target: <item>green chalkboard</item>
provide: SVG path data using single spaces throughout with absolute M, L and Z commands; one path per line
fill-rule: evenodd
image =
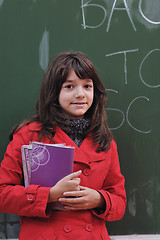
M 2 161 L 8 141 L 8 135 L 13 125 L 33 114 L 41 80 L 48 63 L 57 53 L 67 50 L 85 52 L 93 62 L 108 92 L 108 105 L 107 110 L 109 125 L 112 130 L 118 146 L 121 168 L 126 180 L 128 203 L 125 216 L 122 221 L 114 223 L 107 223 L 110 234 L 155 233 L 160 233 L 160 66 L 160 0 L 154 0 L 31 0 L 0 0 L 0 157 Z

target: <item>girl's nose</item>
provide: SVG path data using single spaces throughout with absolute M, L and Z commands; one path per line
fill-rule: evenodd
M 80 86 L 81 87 L 77 87 L 75 95 L 76 98 L 83 98 L 85 96 L 83 88 Z

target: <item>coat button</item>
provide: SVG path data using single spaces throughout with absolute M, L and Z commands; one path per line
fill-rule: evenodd
M 71 225 L 65 225 L 64 230 L 66 233 L 72 232 L 71 231 Z
M 90 170 L 91 169 L 87 168 L 83 170 L 83 174 L 86 176 L 88 176 L 90 172 Z
M 93 228 L 93 226 L 91 224 L 87 224 L 85 227 L 86 231 L 91 232 Z
M 32 194 L 28 194 L 27 196 L 27 200 L 31 203 L 35 201 L 35 196 Z

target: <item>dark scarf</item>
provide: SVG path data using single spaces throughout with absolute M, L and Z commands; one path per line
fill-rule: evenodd
M 85 133 L 88 128 L 89 128 L 90 124 L 90 119 L 86 119 L 84 118 L 82 119 L 65 119 L 63 120 L 64 124 L 60 124 L 59 127 L 73 140 L 75 144 L 79 147 L 83 141 L 85 137 Z

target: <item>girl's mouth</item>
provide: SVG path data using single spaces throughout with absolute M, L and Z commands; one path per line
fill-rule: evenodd
M 76 102 L 74 103 L 71 104 L 83 105 L 87 103 L 86 102 Z

